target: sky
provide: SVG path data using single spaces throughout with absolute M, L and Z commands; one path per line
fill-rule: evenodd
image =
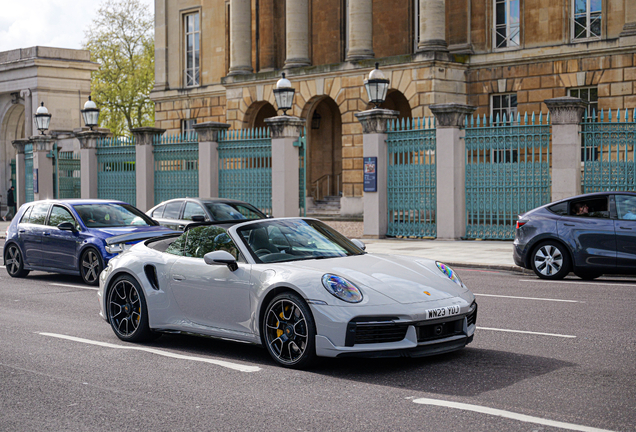
M 92 22 L 103 0 L 0 0 L 0 52 L 9 50 L 39 46 L 80 49 L 85 39 L 85 31 Z M 151 6 L 154 12 L 154 0 L 140 0 Z

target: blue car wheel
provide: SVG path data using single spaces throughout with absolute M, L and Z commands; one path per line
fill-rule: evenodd
M 21 252 L 19 248 L 15 244 L 11 244 L 5 251 L 4 260 L 7 271 L 11 277 L 21 278 L 26 276 L 31 272 L 24 269 L 24 264 Z
M 101 256 L 98 251 L 92 248 L 87 248 L 82 254 L 80 260 L 80 272 L 84 282 L 89 285 L 97 285 L 99 282 L 99 275 L 104 267 L 103 265 Z

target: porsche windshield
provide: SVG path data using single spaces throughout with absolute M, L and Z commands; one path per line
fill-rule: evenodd
M 342 257 L 363 254 L 364 252 L 343 236 L 322 222 L 314 220 L 291 219 L 281 220 L 265 221 L 248 225 L 237 229 L 238 234 L 250 251 L 255 260 L 262 263 Z
M 132 226 L 154 226 L 155 224 L 151 219 L 134 207 L 128 204 L 121 204 L 113 203 L 111 204 L 82 204 L 73 206 L 87 228 L 119 227 Z

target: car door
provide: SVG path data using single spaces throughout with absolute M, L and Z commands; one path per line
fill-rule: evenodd
M 576 267 L 584 267 L 588 269 L 608 270 L 613 271 L 616 266 L 616 239 L 614 227 L 614 221 L 610 219 L 609 202 L 609 195 L 600 195 L 571 201 L 569 205 L 570 209 L 567 215 L 561 217 L 557 222 L 558 236 L 568 243 L 574 255 L 573 259 Z
M 194 324 L 207 327 L 216 333 L 253 334 L 250 324 L 252 319 L 251 308 L 251 299 L 250 266 L 239 261 L 237 270 L 232 271 L 225 265 L 207 265 L 202 258 L 206 253 L 216 250 L 225 250 L 237 256 L 238 251 L 223 228 L 215 226 L 201 226 L 188 230 L 184 255 L 171 267 L 169 281 L 172 293 L 184 316 Z
M 616 215 L 616 219 L 614 220 L 617 252 L 617 268 L 619 271 L 622 269 L 632 273 L 636 271 L 636 196 L 632 195 L 625 195 L 615 194 Z
M 184 228 L 189 224 L 194 222 L 194 218 L 196 217 L 202 218 L 205 222 L 210 220 L 202 206 L 196 202 L 192 201 L 186 201 L 183 211 L 181 222 Z
M 74 270 L 78 269 L 77 261 L 78 261 L 77 251 L 81 241 L 80 234 L 77 230 L 73 231 L 67 231 L 61 230 L 56 226 L 64 222 L 70 222 L 77 228 L 79 225 L 69 210 L 60 205 L 53 205 L 48 218 L 42 242 L 42 266 L 67 270 Z
M 166 203 L 163 213 L 162 217 L 158 220 L 160 223 L 162 225 L 175 230 L 178 230 L 180 225 L 183 225 L 180 220 L 181 210 L 184 200 L 174 200 Z M 180 228 L 181 230 L 184 228 Z
M 33 204 L 29 216 L 28 223 L 20 223 L 18 229 L 18 234 L 24 248 L 25 262 L 31 266 L 42 266 L 42 240 L 44 233 L 47 229 L 45 223 L 47 215 L 51 205 L 47 201 Z

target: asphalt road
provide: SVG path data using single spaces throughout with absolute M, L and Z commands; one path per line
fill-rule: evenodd
M 274 365 L 262 347 L 188 336 L 165 335 L 150 345 L 125 344 L 115 337 L 108 324 L 99 317 L 96 293 L 77 278 L 33 272 L 26 279 L 12 279 L 0 267 L 0 430 L 24 431 L 127 430 L 160 431 L 191 430 L 354 431 L 475 431 L 636 430 L 636 279 L 607 278 L 587 283 L 574 278 L 560 283 L 543 282 L 531 276 L 499 271 L 457 269 L 467 285 L 476 293 L 479 306 L 478 329 L 473 343 L 457 353 L 421 359 L 364 360 L 360 359 L 326 360 L 310 371 L 287 370 Z

